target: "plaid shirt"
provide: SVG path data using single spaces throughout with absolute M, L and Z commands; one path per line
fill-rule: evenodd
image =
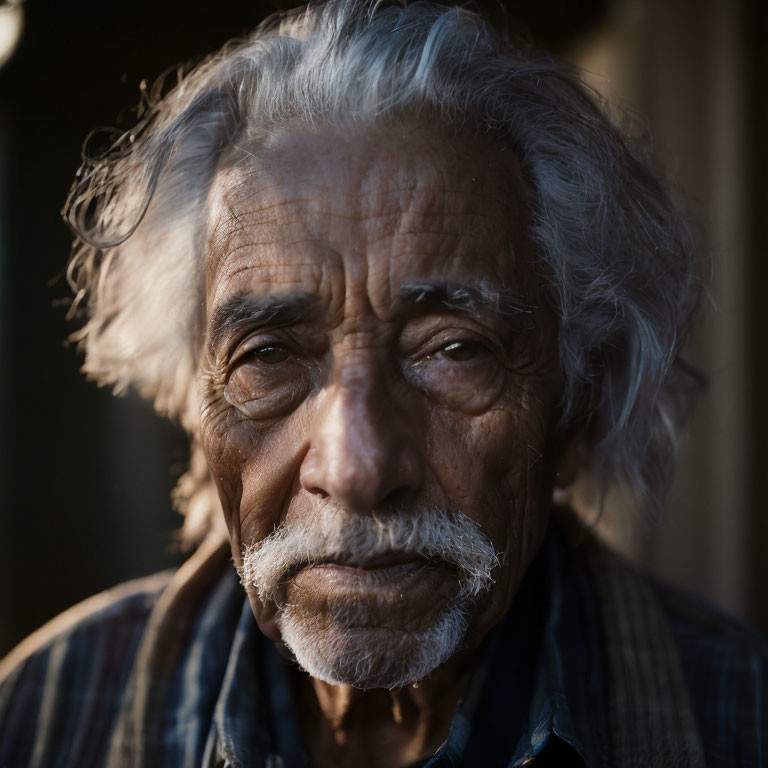
M 485 641 L 443 747 L 423 765 L 432 768 L 527 766 L 695 766 L 768 767 L 768 651 L 762 638 L 709 609 L 643 579 L 598 547 L 592 558 L 583 555 L 592 545 L 573 548 L 554 530 L 529 571 L 510 612 Z M 302 749 L 290 677 L 298 674 L 259 632 L 223 547 L 208 543 L 180 571 L 126 584 L 71 609 L 24 643 L 3 662 L 0 690 L 0 768 L 87 766 L 231 766 L 275 768 L 305 768 L 310 764 Z

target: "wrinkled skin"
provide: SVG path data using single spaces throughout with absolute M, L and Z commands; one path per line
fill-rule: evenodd
M 358 514 L 385 513 L 392 504 L 455 507 L 476 521 L 503 557 L 492 589 L 483 595 L 472 616 L 466 647 L 415 690 L 361 692 L 308 679 L 306 713 L 323 713 L 324 724 L 304 723 L 306 738 L 316 764 L 353 765 L 365 753 L 367 765 L 401 765 L 433 752 L 444 739 L 472 649 L 508 609 L 522 577 L 543 539 L 561 443 L 553 428 L 561 386 L 554 318 L 542 303 L 528 231 L 519 168 L 512 151 L 485 138 L 445 136 L 417 128 L 346 136 L 327 128 L 313 133 L 287 128 L 257 146 L 247 163 L 235 154 L 216 177 L 209 203 L 206 315 L 209 329 L 202 364 L 202 440 L 223 504 L 236 566 L 242 563 L 242 545 L 260 540 L 286 519 L 308 519 L 319 506 L 330 502 Z M 399 601 L 382 600 L 381 628 L 369 627 L 370 643 L 394 647 L 397 634 L 420 629 L 457 590 L 456 573 L 437 568 L 426 585 Z M 479 286 L 502 297 L 498 307 L 480 302 L 472 313 L 460 306 L 402 301 L 402 286 L 446 283 Z M 230 320 L 241 300 L 299 294 L 316 298 L 310 309 L 261 328 Z M 324 626 L 328 583 L 310 567 L 291 578 L 286 586 L 288 600 L 303 606 L 309 620 Z M 279 644 L 275 604 L 262 604 L 251 588 L 249 599 L 262 632 Z M 383 747 L 378 758 L 356 747 L 363 729 Z

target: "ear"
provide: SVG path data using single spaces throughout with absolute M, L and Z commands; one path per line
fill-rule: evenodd
M 556 491 L 561 491 L 570 487 L 576 480 L 581 465 L 582 445 L 583 434 L 582 430 L 574 430 L 566 436 L 563 449 L 560 454 L 556 467 L 555 480 L 555 487 Z
M 571 497 L 567 490 L 576 482 L 578 475 L 584 464 L 585 448 L 594 443 L 599 395 L 596 386 L 587 386 L 580 393 L 577 406 L 574 410 L 576 414 L 568 424 L 564 426 L 561 435 L 562 447 L 555 468 L 554 492 L 556 497 Z
M 581 441 L 582 435 L 581 431 L 577 430 L 568 435 L 564 441 L 563 447 L 555 468 L 555 480 L 552 497 L 552 502 L 555 509 L 560 508 L 569 509 L 571 505 L 571 487 L 575 482 L 579 472 L 581 455 Z

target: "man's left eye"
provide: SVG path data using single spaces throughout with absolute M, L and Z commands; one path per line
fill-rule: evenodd
M 456 340 L 442 347 L 439 351 L 444 357 L 456 362 L 466 362 L 472 360 L 486 352 L 487 350 L 483 344 L 477 341 L 471 340 Z
M 498 396 L 504 384 L 504 367 L 500 361 L 500 356 L 492 342 L 470 337 L 448 338 L 444 335 L 442 340 L 434 342 L 433 350 L 417 359 L 407 370 L 410 381 L 421 390 L 434 402 L 445 407 L 470 413 L 477 413 L 486 409 Z

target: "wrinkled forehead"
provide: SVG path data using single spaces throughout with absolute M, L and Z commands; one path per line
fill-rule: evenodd
M 364 135 L 348 136 L 329 130 L 316 132 L 284 130 L 251 147 L 235 147 L 216 175 L 209 200 L 206 274 L 209 303 L 242 273 L 261 274 L 263 289 L 283 280 L 318 285 L 329 268 L 382 270 L 390 284 L 441 273 L 457 279 L 482 277 L 509 289 L 511 282 L 526 282 L 531 261 L 523 183 L 518 162 L 512 149 L 483 137 L 453 135 L 417 128 L 397 131 L 372 130 Z

